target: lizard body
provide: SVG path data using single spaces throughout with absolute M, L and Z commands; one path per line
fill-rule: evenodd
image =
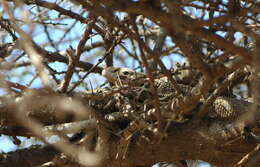
M 139 72 L 135 72 L 134 70 L 127 68 L 111 67 L 107 67 L 109 68 L 105 68 L 102 72 L 102 75 L 107 78 L 108 81 L 113 84 L 118 85 L 119 83 L 135 87 L 140 87 L 140 86 L 144 88 L 149 89 L 149 84 L 148 79 L 144 73 Z M 177 91 L 167 77 L 163 76 L 164 77 L 156 78 L 155 81 L 155 85 L 157 89 L 158 92 L 157 92 L 160 98 L 163 99 L 177 95 Z M 178 85 L 181 87 L 182 92 L 188 92 L 190 89 L 190 87 L 182 84 Z
M 216 98 L 216 99 L 213 103 L 208 114 L 209 117 L 227 121 L 234 120 L 241 114 L 241 107 L 244 108 L 249 105 L 248 102 L 240 103 L 236 101 L 238 101 L 243 102 L 242 100 L 238 100 L 238 99 L 220 96 L 221 97 Z M 134 86 L 136 87 L 145 85 L 145 83 L 147 83 L 148 79 L 144 73 L 136 72 L 134 70 L 127 68 L 109 67 L 105 69 L 104 69 L 102 73 L 102 75 L 106 77 L 110 83 L 114 83 L 115 84 L 119 82 L 123 84 L 128 85 Z M 170 96 L 171 101 L 172 100 L 177 99 L 177 101 L 181 100 L 178 98 L 185 96 L 189 96 L 189 93 L 192 88 L 190 85 L 178 84 L 181 88 L 182 92 L 182 95 L 178 94 L 174 87 L 168 79 L 166 76 L 155 79 L 155 85 L 157 89 L 159 98 L 160 96 L 160 100 L 168 100 Z

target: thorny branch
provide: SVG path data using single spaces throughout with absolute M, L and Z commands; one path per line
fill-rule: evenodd
M 259 141 L 253 139 L 259 139 L 259 58 L 259 2 L 250 0 L 207 1 L 203 0 L 198 1 L 142 0 L 112 0 L 88 1 L 76 0 L 64 1 L 24 0 L 20 1 L 6 0 L 1 2 L 3 15 L 0 20 L 1 34 L 0 59 L 0 85 L 3 89 L 0 108 L 0 134 L 9 135 L 15 145 L 21 142 L 16 136 L 36 137 L 47 145 L 57 148 L 40 148 L 39 151 L 43 153 L 50 151 L 50 155 L 40 159 L 38 153 L 30 156 L 39 158 L 32 163 L 28 162 L 25 166 L 44 166 L 48 165 L 65 166 L 91 165 L 98 166 L 150 166 L 159 162 L 174 162 L 188 166 L 184 159 L 202 160 L 218 166 L 254 166 L 259 163 Z M 110 68 L 115 81 L 110 83 L 109 87 L 104 87 L 105 83 L 101 83 L 101 77 L 92 73 L 101 74 Z M 29 152 L 34 153 L 34 148 L 9 154 L 20 159 Z M 52 144 L 47 137 L 58 135 L 59 141 Z M 0 166 L 18 166 L 13 163 L 0 161 Z M 0 154 L 1 159 L 9 160 L 4 154 Z M 132 67 L 132 69 L 112 67 L 114 66 Z M 90 84 L 86 78 L 92 79 Z

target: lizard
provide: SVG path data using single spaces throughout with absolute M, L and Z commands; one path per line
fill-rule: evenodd
M 125 84 L 129 84 L 135 86 L 141 86 L 144 80 L 145 78 L 146 80 L 146 75 L 142 73 L 137 72 L 129 68 L 110 67 L 109 67 L 107 68 L 105 68 L 102 72 L 102 76 L 103 76 L 107 79 L 110 84 L 114 84 L 118 86 L 121 85 Z
M 131 69 L 127 68 L 111 67 L 107 67 L 109 68 L 105 68 L 102 72 L 102 75 L 107 78 L 107 79 L 111 85 L 128 85 L 134 87 L 141 87 L 145 89 L 144 91 L 148 90 L 149 92 L 149 84 L 148 79 L 144 73 L 137 72 Z M 157 88 L 157 92 L 159 97 L 162 97 L 158 99 L 161 100 L 166 100 L 170 97 L 173 97 L 177 95 L 177 92 L 174 87 L 168 79 L 167 77 L 160 77 L 155 79 L 154 83 Z M 125 154 L 128 148 L 129 142 L 129 136 L 131 139 L 131 136 L 135 134 L 136 130 L 137 131 L 145 127 L 139 126 L 140 122 L 142 125 L 143 121 L 137 119 L 137 120 L 132 121 L 129 126 L 129 127 L 124 130 L 124 136 L 128 136 L 127 137 L 123 137 L 119 145 L 119 150 L 123 150 L 124 152 L 125 153 L 120 153 L 119 151 L 118 156 L 122 155 L 124 157 Z M 189 87 L 182 84 L 181 84 L 180 88 L 187 93 L 189 89 Z M 132 131 L 131 125 L 135 125 L 138 127 L 134 127 Z M 182 161 L 185 163 L 187 167 L 187 165 L 185 160 Z M 181 164 L 182 167 L 185 164 Z M 175 162 L 178 163 L 180 162 Z
M 134 87 L 142 87 L 142 88 L 147 90 L 149 89 L 149 85 L 148 78 L 144 73 L 138 72 L 135 71 L 129 68 L 111 67 L 107 67 L 109 68 L 105 68 L 102 72 L 102 75 L 111 83 L 115 85 L 128 85 Z M 157 89 L 157 92 L 160 98 L 160 100 L 168 99 L 168 97 L 172 97 L 177 95 L 177 91 L 171 83 L 166 76 L 164 76 L 155 79 L 155 85 Z M 179 84 L 183 93 L 187 93 L 191 87 L 187 87 L 189 86 L 183 84 Z
M 241 113 L 246 111 L 245 107 L 247 107 L 252 103 L 246 102 L 248 101 L 241 100 L 234 98 L 222 96 L 218 96 L 212 104 L 212 106 L 209 110 L 207 117 L 218 119 L 224 121 L 232 121 L 237 120 Z M 102 71 L 102 75 L 107 78 L 110 83 L 117 84 L 120 82 L 122 84 L 135 86 L 136 87 L 145 85 L 147 83 L 148 79 L 144 73 L 137 72 L 129 68 L 111 67 L 107 67 Z M 166 100 L 170 95 L 173 99 L 178 95 L 175 90 L 173 86 L 166 76 L 155 79 L 155 85 L 157 88 L 159 97 L 164 97 L 159 100 Z M 190 91 L 192 87 L 188 85 L 184 84 L 179 84 L 183 90 L 183 96 L 188 96 Z M 175 78 L 180 78 L 180 76 L 175 76 Z
M 248 138 L 255 142 L 259 142 L 260 137 L 256 136 L 252 133 L 245 133 L 244 129 L 248 126 L 245 124 L 241 126 L 236 124 L 240 118 L 249 112 L 247 112 L 251 103 L 244 100 L 219 95 L 212 103 L 205 118 L 209 118 L 209 130 L 216 139 L 220 136 L 225 136 L 228 142 L 231 139 L 237 139 L 237 136 L 250 136 L 246 138 Z M 149 90 L 149 85 L 148 78 L 144 73 L 138 72 L 128 68 L 109 67 L 102 70 L 102 75 L 107 78 L 109 82 L 115 85 L 121 84 L 131 87 L 140 87 L 148 85 Z M 159 97 L 167 97 L 165 98 L 159 98 L 160 102 L 165 101 L 163 100 L 169 101 L 179 96 L 171 83 L 167 77 L 163 76 L 161 77 L 157 77 L 154 81 L 156 87 L 158 92 Z M 122 139 L 121 144 L 119 144 L 119 150 L 128 150 L 129 139 L 136 131 L 140 131 L 143 127 L 137 124 L 144 122 L 148 119 L 144 117 L 144 121 L 138 121 L 132 120 L 131 123 L 136 124 L 137 128 L 136 127 L 129 131 L 129 128 L 124 129 L 124 133 L 125 139 Z M 189 91 L 191 90 L 193 83 L 190 85 L 185 80 L 186 84 L 179 84 L 185 81 L 181 81 L 177 84 L 182 86 L 184 89 L 183 96 L 189 96 Z M 175 111 L 166 113 L 161 113 L 163 117 L 172 119 Z M 260 118 L 260 113 L 259 113 L 256 119 Z M 178 76 L 177 79 L 186 77 Z M 216 119 L 216 121 L 211 121 L 211 118 Z M 173 98 L 168 99 L 169 95 Z M 124 156 L 126 153 L 120 153 Z M 175 80 L 177 76 L 173 76 Z M 168 114 L 171 116 L 164 116 Z M 223 142 L 226 144 L 226 141 Z M 230 141 L 233 142 L 233 140 Z

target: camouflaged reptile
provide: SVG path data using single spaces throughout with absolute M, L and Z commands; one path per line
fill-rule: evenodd
M 139 87 L 143 88 L 139 91 L 150 91 L 150 84 L 147 77 L 144 73 L 137 72 L 131 69 L 127 68 L 110 67 L 103 70 L 102 75 L 107 78 L 108 81 L 114 85 L 120 86 L 121 85 L 127 85 L 130 87 L 135 88 Z M 176 90 L 172 84 L 166 76 L 161 77 L 157 78 L 154 80 L 154 84 L 157 89 L 157 93 L 159 97 L 160 100 L 164 100 L 169 98 L 172 97 L 172 98 L 176 96 L 177 95 L 177 91 Z M 183 84 L 177 84 L 180 88 L 182 93 L 186 94 L 190 91 L 191 87 Z
M 119 86 L 127 86 L 131 89 L 141 87 L 140 91 L 149 91 L 149 84 L 148 79 L 144 73 L 137 72 L 131 69 L 127 68 L 112 67 L 108 67 L 102 71 L 102 75 L 107 78 L 108 81 L 114 85 Z M 229 121 L 236 120 L 239 115 L 247 110 L 246 108 L 250 106 L 251 103 L 233 98 L 221 96 L 219 96 L 214 101 L 207 115 L 212 118 L 216 118 L 221 120 L 225 120 Z M 163 76 L 155 79 L 154 83 L 157 89 L 157 94 L 158 92 L 159 99 L 162 103 L 166 101 L 173 100 L 177 97 L 189 96 L 190 91 L 192 88 L 192 86 L 188 85 L 188 78 L 193 76 L 192 72 L 189 76 L 187 73 L 179 75 L 173 76 L 178 82 L 178 86 L 181 88 L 182 94 L 178 94 L 172 83 L 171 83 L 167 77 Z M 184 78 L 186 79 L 186 81 L 180 80 Z M 188 77 L 186 76 L 184 75 L 188 75 Z

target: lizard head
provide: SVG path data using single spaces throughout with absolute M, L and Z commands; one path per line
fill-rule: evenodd
M 135 79 L 136 76 L 136 72 L 134 70 L 127 68 L 112 67 L 109 67 L 105 68 L 102 72 L 102 76 L 106 77 L 109 82 L 114 84 L 118 81 L 124 84 L 126 84 Z

